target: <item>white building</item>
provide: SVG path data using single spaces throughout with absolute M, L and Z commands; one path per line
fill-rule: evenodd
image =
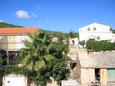
M 34 33 L 38 31 L 40 29 L 36 28 L 24 28 L 26 27 L 22 28 L 24 27 L 21 27 L 17 28 L 0 28 L 0 55 L 4 55 L 2 54 L 5 53 L 7 57 L 7 61 L 6 62 L 11 65 L 11 64 L 15 64 L 16 63 L 11 60 L 16 57 L 18 54 L 20 50 L 21 49 L 25 47 L 24 45 L 24 41 L 27 40 L 29 40 L 30 39 L 28 35 L 30 33 Z
M 79 41 L 84 41 L 85 40 L 86 41 L 90 39 L 101 40 L 108 40 L 115 41 L 115 34 L 112 33 L 112 29 L 111 26 L 101 24 L 97 23 L 93 23 L 91 24 L 90 24 L 86 26 L 80 28 L 79 31 Z
M 78 44 L 78 38 L 69 38 L 69 45 L 73 45 L 77 46 Z
M 38 31 L 38 28 L 0 28 L 0 50 L 9 51 L 19 51 L 20 49 L 24 47 L 24 41 L 29 39 L 28 34 L 29 33 L 33 33 Z

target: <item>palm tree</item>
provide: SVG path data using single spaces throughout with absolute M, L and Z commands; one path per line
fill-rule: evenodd
M 23 65 L 27 68 L 33 71 L 38 70 L 44 68 L 46 68 L 48 63 L 50 64 L 51 60 L 53 60 L 53 56 L 50 54 L 49 53 L 49 49 L 51 48 L 52 42 L 51 38 L 50 38 L 49 34 L 43 33 L 45 32 L 40 32 L 42 33 L 29 34 L 30 41 L 29 39 L 29 41 L 27 40 L 23 43 L 25 43 L 25 48 L 22 49 L 21 54 L 21 60 Z
M 52 39 L 51 35 L 48 33 L 42 32 L 38 32 L 40 33 L 29 34 L 29 36 L 30 40 L 27 40 L 23 43 L 25 44 L 25 48 L 22 49 L 21 52 L 20 56 L 22 65 L 26 68 L 31 71 L 31 75 L 34 74 L 32 77 L 35 77 L 35 81 L 37 81 L 40 85 L 41 83 L 44 86 L 43 84 L 45 84 L 48 80 L 50 77 L 51 75 L 54 79 L 59 80 L 64 79 L 66 76 L 67 72 L 66 65 L 65 61 L 67 56 L 68 48 L 63 42 L 53 42 Z M 59 73 L 58 74 L 58 75 L 55 74 Z

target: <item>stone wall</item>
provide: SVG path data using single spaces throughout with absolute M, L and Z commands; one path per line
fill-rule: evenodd
M 93 82 L 95 79 L 95 74 L 94 69 L 81 69 L 81 85 L 91 86 L 90 85 L 92 81 Z

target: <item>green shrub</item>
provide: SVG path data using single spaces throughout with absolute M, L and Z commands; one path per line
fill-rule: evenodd
M 86 42 L 86 47 L 88 51 L 93 51 L 97 52 L 104 51 L 110 51 L 115 50 L 115 43 L 112 43 L 107 40 L 97 41 L 93 39 L 91 39 Z
M 7 66 L 2 66 L 0 69 L 0 73 L 5 74 L 25 74 L 25 75 L 29 73 L 29 71 L 23 67 L 13 66 L 14 65 L 11 65 Z

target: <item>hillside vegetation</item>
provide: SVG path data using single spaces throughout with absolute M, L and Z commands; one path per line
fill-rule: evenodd
M 10 24 L 4 22 L 0 22 L 0 28 L 4 28 L 13 27 L 22 27 L 22 26 Z
M 54 31 L 50 31 L 41 29 L 41 31 L 46 32 L 51 34 L 55 37 L 66 39 L 66 38 L 70 37 L 74 38 L 72 37 L 78 37 L 78 33 L 76 32 L 69 32 L 67 33 Z M 11 28 L 16 27 L 23 27 L 23 26 L 11 24 L 3 22 L 0 22 L 0 28 L 4 28 L 13 27 Z
M 57 31 L 53 31 L 43 30 L 42 31 L 52 34 L 55 38 L 56 37 L 64 39 L 67 39 L 69 37 L 74 38 L 79 36 L 80 35 L 76 32 L 67 32 L 69 33 L 65 32 L 67 33 Z

